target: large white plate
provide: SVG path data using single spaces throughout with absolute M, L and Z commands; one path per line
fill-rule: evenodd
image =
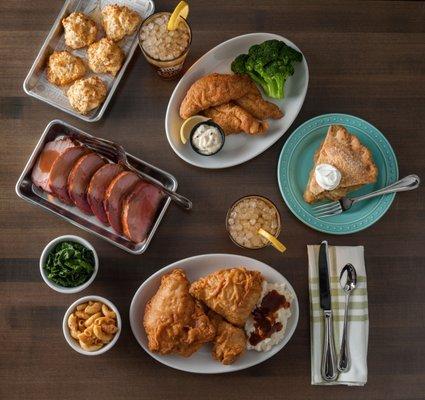
M 168 140 L 175 153 L 186 162 L 199 167 L 212 169 L 225 168 L 241 164 L 257 156 L 274 144 L 289 128 L 298 114 L 303 104 L 307 91 L 309 76 L 307 63 L 304 56 L 302 62 L 295 65 L 295 74 L 287 80 L 285 87 L 285 98 L 281 100 L 273 100 L 263 95 L 267 100 L 275 102 L 284 112 L 285 116 L 279 120 L 269 120 L 270 128 L 265 136 L 250 136 L 243 134 L 227 136 L 225 144 L 222 150 L 214 156 L 203 156 L 196 153 L 189 144 L 182 145 L 179 135 L 180 127 L 183 121 L 179 115 L 179 107 L 188 89 L 195 81 L 203 76 L 214 72 L 223 73 L 231 73 L 230 66 L 235 57 L 242 53 L 247 53 L 249 48 L 255 44 L 259 44 L 266 40 L 275 39 L 282 40 L 288 45 L 300 51 L 294 43 L 279 35 L 267 33 L 253 33 L 236 37 L 222 43 L 208 52 L 192 65 L 176 86 L 168 104 L 165 121 L 165 127 Z
M 260 363 L 271 357 L 283 348 L 291 338 L 297 326 L 299 314 L 298 301 L 294 290 L 290 284 L 279 272 L 267 265 L 257 260 L 242 256 L 230 254 L 205 254 L 178 261 L 165 267 L 154 274 L 144 282 L 136 292 L 130 305 L 130 320 L 131 328 L 135 337 L 143 349 L 156 360 L 170 367 L 180 370 L 196 373 L 225 373 L 244 369 Z M 211 345 L 207 344 L 189 358 L 182 357 L 175 355 L 161 355 L 151 352 L 147 346 L 147 338 L 142 323 L 145 305 L 158 289 L 160 284 L 160 280 L 163 275 L 175 268 L 180 268 L 184 269 L 189 280 L 193 281 L 221 268 L 236 267 L 244 266 L 250 269 L 260 271 L 267 281 L 275 283 L 285 283 L 293 295 L 293 301 L 291 307 L 292 314 L 288 322 L 284 339 L 277 345 L 267 352 L 248 351 L 232 365 L 223 365 L 211 357 Z

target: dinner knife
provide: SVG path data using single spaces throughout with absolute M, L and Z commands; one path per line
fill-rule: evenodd
M 331 304 L 331 298 L 329 281 L 328 262 L 328 245 L 327 241 L 323 241 L 320 246 L 319 257 L 319 276 L 320 298 L 320 305 L 323 311 L 325 323 L 324 330 L 323 350 L 322 354 L 321 371 L 322 378 L 326 381 L 332 381 L 336 380 L 338 373 L 336 365 L 336 356 L 334 339 L 333 322 Z

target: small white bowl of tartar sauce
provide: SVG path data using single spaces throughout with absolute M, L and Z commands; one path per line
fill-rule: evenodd
M 195 152 L 201 155 L 206 156 L 210 156 L 215 154 L 219 152 L 222 148 L 224 144 L 225 140 L 225 135 L 223 129 L 217 124 L 211 120 L 207 120 L 199 123 L 195 125 L 192 129 L 190 136 L 190 142 L 191 146 Z

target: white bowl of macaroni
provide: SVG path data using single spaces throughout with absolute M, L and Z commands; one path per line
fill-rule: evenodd
M 118 340 L 122 327 L 121 317 L 118 310 L 114 304 L 105 298 L 92 295 L 83 297 L 72 303 L 66 312 L 63 319 L 63 333 L 68 344 L 76 351 L 81 354 L 92 356 L 102 354 L 111 349 Z

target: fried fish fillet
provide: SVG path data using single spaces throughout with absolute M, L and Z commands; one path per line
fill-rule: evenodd
M 237 267 L 239 268 L 223 269 L 215 272 L 192 283 L 190 287 L 190 294 L 203 302 L 210 308 L 222 316 L 229 322 L 239 327 L 243 327 L 252 310 L 255 306 L 261 294 L 263 278 L 260 272 L 247 270 L 243 267 Z
M 217 106 L 242 97 L 249 93 L 254 93 L 258 90 L 247 75 L 220 74 L 215 73 L 203 77 L 193 83 L 187 92 L 180 107 L 180 114 L 181 118 L 185 119 L 211 107 Z
M 185 275 L 184 271 L 180 269 L 174 269 L 171 273 L 167 274 L 162 277 L 159 289 L 146 305 L 143 323 L 148 339 L 148 346 L 151 351 L 163 354 L 177 353 L 185 357 L 190 356 L 200 348 L 203 343 L 213 340 L 216 332 L 215 328 L 203 310 L 202 305 L 196 302 L 189 293 L 190 284 Z
M 244 96 L 238 99 L 234 100 L 235 103 L 244 109 L 257 119 L 261 120 L 272 119 L 279 119 L 283 117 L 283 113 L 278 106 L 273 103 L 267 101 L 263 99 L 260 93 L 248 93 Z
M 244 330 L 234 326 L 226 321 L 219 315 L 210 309 L 208 316 L 215 327 L 217 332 L 213 342 L 212 357 L 222 363 L 222 364 L 227 365 L 234 363 L 237 358 L 245 352 L 246 348 L 246 338 Z
M 222 127 L 226 134 L 231 134 L 244 132 L 251 135 L 255 135 L 264 134 L 267 130 L 269 126 L 267 121 L 262 121 L 258 120 L 246 110 L 238 105 L 231 103 L 227 103 L 204 110 L 204 115 L 211 119 Z

